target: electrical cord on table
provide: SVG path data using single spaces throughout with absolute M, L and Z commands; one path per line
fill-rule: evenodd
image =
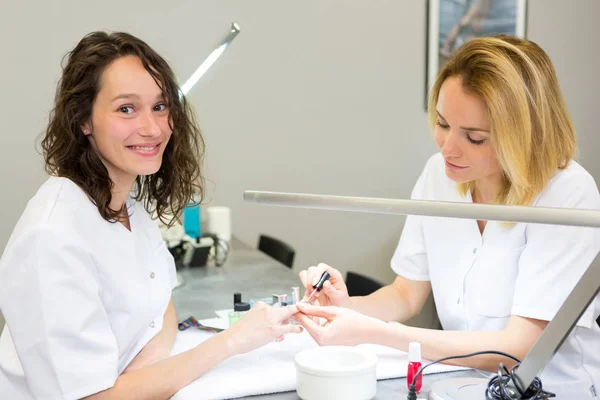
M 497 375 L 493 376 L 489 382 L 485 392 L 487 400 L 541 400 L 555 397 L 554 393 L 548 392 L 543 390 L 541 381 L 537 376 L 526 390 L 523 389 L 515 374 L 521 361 L 517 358 L 509 354 L 498 351 L 482 351 L 464 355 L 447 357 L 432 362 L 420 368 L 414 377 L 409 389 L 407 400 L 417 400 L 416 385 L 417 379 L 428 366 L 452 359 L 456 359 L 467 358 L 479 355 L 488 354 L 493 354 L 507 357 L 519 363 L 513 367 L 510 371 L 501 363 L 499 365 Z M 512 381 L 519 397 L 514 397 L 514 391 L 508 389 L 508 383 Z
M 218 268 L 226 263 L 229 254 L 230 248 L 229 243 L 225 240 L 221 239 L 217 239 L 215 246 L 215 264 Z
M 204 233 L 203 236 L 212 238 L 214 243 L 214 253 L 212 257 L 217 267 L 224 265 L 227 260 L 230 249 L 230 245 L 226 240 L 219 238 L 216 234 L 208 233 Z

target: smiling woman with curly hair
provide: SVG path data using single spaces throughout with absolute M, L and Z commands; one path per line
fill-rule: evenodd
M 201 166 L 204 144 L 190 107 L 181 93 L 168 63 L 144 42 L 126 33 L 94 32 L 84 37 L 69 54 L 57 90 L 54 109 L 42 144 L 46 169 L 51 175 L 28 204 L 11 237 L 0 262 L 0 307 L 6 318 L 6 327 L 0 339 L 0 385 L 2 397 L 16 400 L 43 399 L 166 399 L 228 357 L 255 349 L 287 333 L 302 331 L 300 326 L 281 324 L 297 311 L 296 307 L 271 308 L 260 302 L 236 324 L 192 349 L 171 358 L 170 354 L 177 330 L 176 313 L 170 296 L 176 281 L 175 266 L 152 214 L 165 222 L 178 215 L 191 200 L 203 197 Z
M 83 39 L 71 53 L 56 94 L 55 105 L 46 134 L 42 142 L 47 172 L 53 175 L 68 178 L 82 188 L 98 208 L 103 218 L 115 221 L 124 217 L 124 210 L 115 208 L 122 199 L 113 199 L 111 192 L 115 186 L 129 187 L 131 178 L 135 177 L 136 200 L 144 200 L 148 212 L 155 211 L 162 220 L 166 220 L 166 214 L 178 215 L 194 195 L 202 195 L 200 167 L 204 142 L 185 97 L 180 97 L 173 71 L 163 59 L 141 41 L 128 34 L 120 33 L 109 37 L 106 33 L 93 33 Z M 118 93 L 118 99 L 102 98 L 100 76 L 116 59 L 121 65 L 128 61 L 147 71 L 146 81 L 153 80 L 157 86 L 150 88 L 157 93 L 153 122 L 129 104 L 137 100 L 133 93 Z M 126 142 L 119 150 L 105 154 L 98 142 L 113 139 Z M 137 144 L 149 145 L 147 150 L 141 150 Z M 137 132 L 135 136 L 126 138 L 131 132 Z

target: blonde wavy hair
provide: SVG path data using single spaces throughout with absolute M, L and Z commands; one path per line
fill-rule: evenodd
M 490 129 L 490 140 L 503 173 L 503 185 L 495 200 L 496 204 L 517 205 L 530 205 L 544 188 L 557 170 L 566 168 L 577 152 L 575 129 L 560 90 L 555 70 L 548 55 L 535 42 L 506 35 L 472 39 L 460 47 L 440 72 L 431 92 L 428 109 L 429 122 L 433 129 L 436 121 L 436 106 L 442 84 L 450 77 L 460 77 L 465 91 L 481 99 L 485 106 Z M 459 190 L 463 196 L 474 188 L 474 182 L 459 183 Z

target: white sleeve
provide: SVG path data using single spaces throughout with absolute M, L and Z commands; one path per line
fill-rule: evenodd
M 42 228 L 37 228 L 18 239 L 5 253 L 0 266 L 0 276 L 4 290 L 0 291 L 0 307 L 4 314 L 30 390 L 36 399 L 55 400 L 82 398 L 112 387 L 118 377 L 118 346 L 100 297 L 100 289 L 93 260 L 76 239 L 70 241 L 68 233 Z
M 426 246 L 423 234 L 422 221 L 422 217 L 415 215 L 407 215 L 398 245 L 391 260 L 391 267 L 395 273 L 409 280 L 422 281 L 430 281 L 428 266 Z M 411 194 L 411 199 L 416 200 L 422 199 L 424 190 L 429 162 L 428 162 L 416 183 Z
M 526 231 L 526 245 L 519 260 L 519 266 L 511 314 L 531 318 L 549 321 L 553 318 L 565 300 L 600 250 L 600 230 L 596 228 L 535 224 L 528 224 Z M 567 187 L 554 188 L 551 200 L 538 203 L 537 206 L 600 210 L 600 198 L 594 180 L 590 177 L 583 182 L 569 182 Z M 589 307 L 578 322 L 579 326 L 590 328 L 594 325 L 594 306 Z

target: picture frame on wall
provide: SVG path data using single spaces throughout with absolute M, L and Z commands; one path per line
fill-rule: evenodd
M 427 67 L 425 92 L 425 109 L 427 109 L 428 97 L 437 77 L 439 71 L 460 45 L 472 38 L 490 36 L 497 34 L 508 34 L 526 38 L 527 0 L 427 0 L 427 39 L 426 62 Z

